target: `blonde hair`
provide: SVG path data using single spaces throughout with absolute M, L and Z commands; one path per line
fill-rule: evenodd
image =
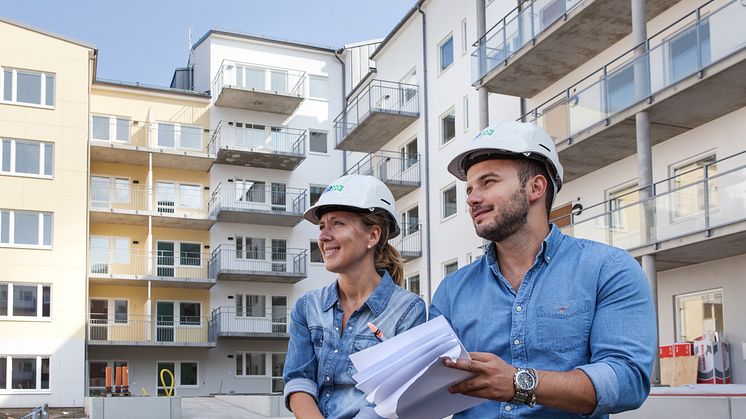
M 379 226 L 381 233 L 378 243 L 376 243 L 374 264 L 377 271 L 383 270 L 389 273 L 395 283 L 401 287 L 404 278 L 403 265 L 403 260 L 397 249 L 388 242 L 389 238 L 390 226 L 392 222 L 386 212 L 377 212 L 362 214 L 360 218 L 363 224 L 367 227 Z

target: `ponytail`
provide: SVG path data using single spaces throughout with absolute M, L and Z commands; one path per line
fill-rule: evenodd
M 363 224 L 370 228 L 377 225 L 381 230 L 381 235 L 375 249 L 375 257 L 374 262 L 376 271 L 387 271 L 392 278 L 395 284 L 402 286 L 404 277 L 403 260 L 398 250 L 388 242 L 389 238 L 389 231 L 390 217 L 384 212 L 378 211 L 366 214 L 361 217 Z

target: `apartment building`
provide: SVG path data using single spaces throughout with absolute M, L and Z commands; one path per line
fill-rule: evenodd
M 0 375 L 0 406 L 34 406 L 44 403 L 68 406 L 83 404 L 85 351 L 87 203 L 87 156 L 89 91 L 94 75 L 96 49 L 90 45 L 55 35 L 4 19 L 0 19 L 0 203 Z
M 742 1 L 652 0 L 641 2 L 537 0 L 525 2 L 486 27 L 493 27 L 478 40 L 474 53 L 475 85 L 494 93 L 524 97 L 526 113 L 522 118 L 545 128 L 554 137 L 565 172 L 565 184 L 556 201 L 555 222 L 569 235 L 592 239 L 626 249 L 641 261 L 656 292 L 660 343 L 692 339 L 713 331 L 730 344 L 733 382 L 746 383 L 744 307 L 739 301 L 745 290 L 741 276 L 746 264 L 744 246 L 746 141 L 743 134 L 746 127 L 746 80 L 743 76 L 746 66 L 746 7 Z M 633 10 L 631 4 L 645 6 Z

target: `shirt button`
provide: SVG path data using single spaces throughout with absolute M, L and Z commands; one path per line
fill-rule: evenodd
M 330 379 L 330 377 L 328 376 L 324 378 L 327 380 L 325 381 L 329 381 Z
M 330 395 L 331 394 L 327 393 L 326 392 L 325 397 L 329 397 Z
M 339 330 L 338 327 L 335 327 L 335 330 Z
M 517 312 L 521 312 L 522 311 L 522 307 L 519 305 L 518 306 L 517 305 L 515 309 Z
M 335 348 L 334 353 L 338 353 L 338 349 L 336 349 Z
M 547 260 L 551 260 L 551 256 L 547 256 L 546 258 Z
M 512 407 L 510 405 L 506 405 L 505 407 L 505 411 L 509 411 L 508 412 L 512 410 Z
M 515 344 L 513 345 L 518 345 L 520 344 L 520 340 L 519 339 L 515 339 L 513 343 Z

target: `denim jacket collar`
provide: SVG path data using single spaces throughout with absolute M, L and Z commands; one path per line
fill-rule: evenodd
M 536 257 L 535 262 L 536 263 L 540 257 L 544 259 L 545 263 L 549 264 L 554 255 L 557 251 L 562 240 L 563 236 L 559 229 L 554 224 L 550 224 L 550 231 L 542 243 L 542 247 Z M 492 268 L 497 268 L 498 264 L 496 254 L 496 248 L 493 242 L 490 242 L 485 248 L 485 254 L 488 265 Z
M 396 286 L 392 278 L 388 272 L 384 272 L 384 273 L 379 284 L 373 292 L 368 298 L 365 303 L 371 311 L 377 318 L 385 309 L 390 297 Z M 329 288 L 329 292 L 323 304 L 323 311 L 327 311 L 333 307 L 339 300 L 338 289 L 338 280 Z

